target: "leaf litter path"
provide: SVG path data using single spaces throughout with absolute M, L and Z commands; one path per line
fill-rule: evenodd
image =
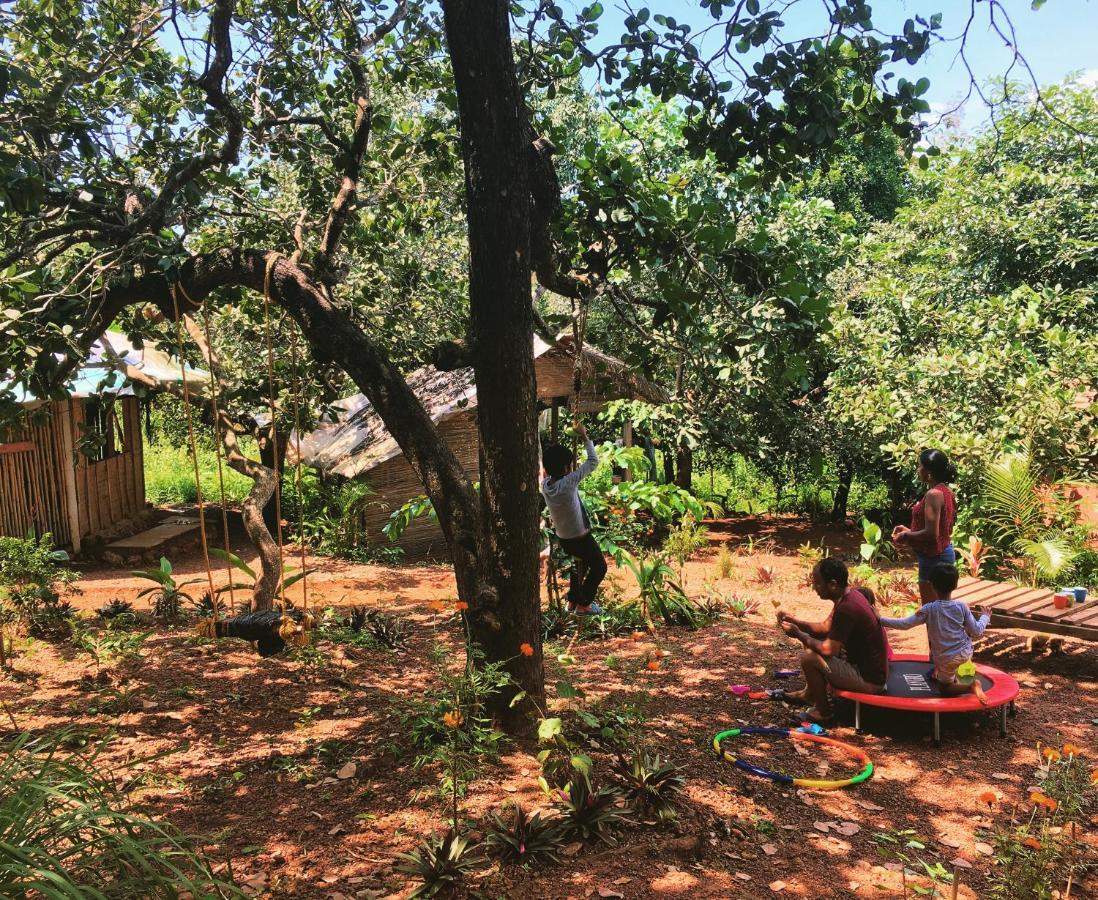
M 963 862 L 961 897 L 982 896 L 990 863 L 975 832 L 988 822 L 977 796 L 990 785 L 1010 799 L 1025 799 L 1037 744 L 1078 743 L 1093 757 L 1098 751 L 1098 733 L 1090 721 L 1098 704 L 1098 652 L 1068 641 L 1062 653 L 1026 653 L 1026 634 L 995 631 L 979 648 L 978 657 L 1011 672 L 1024 686 L 1008 739 L 999 739 L 992 718 L 975 717 L 947 723 L 943 748 L 934 748 L 919 717 L 874 717 L 864 737 L 843 726 L 837 736 L 866 747 L 878 771 L 864 786 L 832 793 L 802 792 L 746 776 L 712 754 L 711 735 L 734 724 L 789 724 L 784 706 L 730 696 L 727 684 L 774 687 L 773 669 L 796 667 L 796 649 L 771 626 L 774 599 L 798 615 L 822 618 L 828 608 L 805 587 L 806 567 L 794 550 L 808 539 L 847 553 L 859 540 L 853 531 L 818 529 L 791 518 L 769 517 L 715 523 L 711 549 L 687 563 L 686 586 L 697 594 L 710 582 L 721 591 L 760 601 L 760 612 L 744 620 L 726 619 L 700 631 L 661 630 L 660 645 L 670 653 L 657 673 L 643 666 L 652 644 L 621 639 L 573 644 L 574 665 L 562 669 L 548 650 L 547 684 L 566 679 L 586 691 L 585 703 L 597 710 L 638 702 L 648 716 L 645 744 L 686 769 L 685 803 L 678 823 L 668 828 L 633 822 L 618 833 L 618 846 L 565 847 L 561 863 L 527 871 L 489 867 L 469 885 L 489 897 L 894 897 L 900 890 L 900 871 L 875 851 L 874 833 L 911 828 L 927 842 L 927 861 Z M 18 653 L 18 678 L 0 681 L 0 692 L 22 728 L 78 727 L 89 739 L 112 734 L 101 764 L 129 782 L 142 803 L 190 833 L 257 896 L 405 897 L 410 883 L 393 869 L 394 858 L 443 825 L 438 769 L 416 768 L 402 711 L 433 683 L 430 651 L 438 643 L 459 660 L 460 636 L 454 617 L 429 605 L 455 596 L 452 575 L 444 568 L 362 566 L 320 559 L 308 589 L 317 606 L 377 605 L 411 620 L 413 637 L 403 654 L 321 645 L 328 661 L 312 678 L 296 662 L 257 659 L 239 642 L 200 647 L 182 630 L 158 629 L 148 642 L 143 663 L 120 672 L 112 689 L 90 691 L 87 659 L 38 642 Z M 464 815 L 479 822 L 510 799 L 532 807 L 547 805 L 537 786 L 536 747 L 509 744 L 497 762 L 484 764 L 463 805 Z M 132 599 L 141 583 L 124 572 L 96 568 L 85 573 L 77 606 L 91 610 L 114 598 Z M 818 774 L 821 761 L 841 772 L 844 760 L 821 753 L 800 757 L 789 741 L 740 748 L 792 773 Z M 765 541 L 754 553 L 735 556 L 730 577 L 720 580 L 715 560 L 718 544 L 743 548 L 745 534 Z M 897 650 L 926 651 L 922 632 L 895 634 Z M 181 578 L 201 573 L 199 554 L 172 560 Z M 613 757 L 594 742 L 585 748 L 604 772 Z M 773 583 L 756 584 L 760 566 L 773 569 Z M 554 700 L 554 712 L 579 702 Z

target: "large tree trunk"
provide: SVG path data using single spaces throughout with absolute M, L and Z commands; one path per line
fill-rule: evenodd
M 844 457 L 840 462 L 839 469 L 839 480 L 834 499 L 831 515 L 831 522 L 842 522 L 846 518 L 853 475 L 853 465 L 849 458 Z
M 676 454 L 676 467 L 677 469 L 675 483 L 681 488 L 688 490 L 692 490 L 693 467 L 693 454 L 691 449 L 683 442 L 678 448 Z
M 525 719 L 534 702 L 544 708 L 544 682 L 540 635 L 540 598 L 537 551 L 539 541 L 536 406 L 529 246 L 531 219 L 529 172 L 531 149 L 525 140 L 525 111 L 516 81 L 507 0 L 444 0 L 445 25 L 459 103 L 467 200 L 470 256 L 470 336 L 477 388 L 480 453 L 482 544 L 480 551 L 480 590 L 470 617 L 473 637 L 491 660 L 507 660 L 513 680 L 530 698 L 518 715 Z M 510 697 L 504 697 L 496 712 L 509 716 Z M 535 648 L 531 657 L 519 652 L 524 643 Z
M 280 508 L 274 486 L 282 490 L 286 450 L 287 436 L 275 433 L 269 423 L 260 433 L 258 443 L 261 463 L 275 476 L 272 482 L 272 486 L 261 508 L 263 521 L 271 534 L 278 534 Z

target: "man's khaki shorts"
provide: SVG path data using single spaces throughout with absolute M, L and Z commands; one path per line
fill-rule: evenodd
M 837 657 L 824 657 L 823 661 L 826 680 L 832 687 L 843 690 L 860 693 L 880 694 L 885 692 L 885 685 L 875 685 L 865 680 L 855 666 L 845 659 Z

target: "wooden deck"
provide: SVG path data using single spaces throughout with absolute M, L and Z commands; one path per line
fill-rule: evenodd
M 1063 610 L 1055 609 L 1053 601 L 1053 592 L 1047 589 L 1036 589 L 1011 583 L 1006 583 L 963 577 L 953 597 L 973 605 L 987 606 L 992 613 L 991 625 L 995 627 L 1014 628 L 1052 633 L 1094 641 L 1098 641 L 1098 599 L 1092 593 L 1085 602 Z

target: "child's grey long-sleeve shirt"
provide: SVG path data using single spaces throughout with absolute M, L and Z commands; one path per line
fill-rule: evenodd
M 990 614 L 986 613 L 977 620 L 965 602 L 954 600 L 936 600 L 924 604 L 913 615 L 903 618 L 880 617 L 884 627 L 904 630 L 926 623 L 932 660 L 970 658 L 973 651 L 972 639 L 981 637 L 990 620 Z
M 598 457 L 591 439 L 586 439 L 584 444 L 586 455 L 585 462 L 572 472 L 557 479 L 551 477 L 544 480 L 542 484 L 542 492 L 549 510 L 557 537 L 561 539 L 571 539 L 580 537 L 590 530 L 578 493 L 578 487 L 581 481 L 595 470 L 598 464 Z

